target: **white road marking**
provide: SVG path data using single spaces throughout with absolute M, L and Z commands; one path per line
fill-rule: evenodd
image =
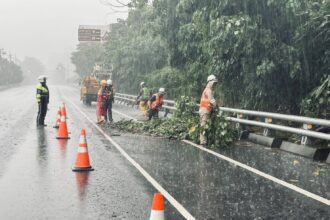
M 199 149 L 209 153 L 219 158 L 249 171 L 274 182 L 288 188 L 301 194 L 308 197 L 320 202 L 329 206 L 330 204 L 330 200 L 327 199 L 315 194 L 301 188 L 289 183 L 270 175 L 256 169 L 237 161 L 218 153 L 209 149 L 205 148 L 200 145 L 199 145 L 187 140 L 183 140 L 181 141 L 185 143 L 195 147 Z M 122 115 L 126 115 L 129 118 L 133 118 L 123 113 L 119 113 Z
M 120 145 L 119 145 L 109 136 L 91 119 L 75 104 L 70 100 L 67 98 L 65 98 L 70 104 L 88 120 L 105 138 L 112 143 L 123 156 L 141 173 L 159 192 L 161 192 L 164 197 L 180 212 L 182 216 L 189 220 L 195 220 L 195 218 L 177 201 L 149 174 L 135 161 L 124 151 Z
M 237 161 L 218 153 L 203 147 L 199 145 L 187 140 L 183 140 L 183 142 L 191 145 L 199 149 L 209 153 L 217 157 L 233 164 L 247 170 L 267 179 L 279 184 L 292 190 L 311 198 L 327 205 L 330 205 L 330 201 L 327 199 L 305 190 L 294 185 L 286 182 L 270 175 L 256 169 Z

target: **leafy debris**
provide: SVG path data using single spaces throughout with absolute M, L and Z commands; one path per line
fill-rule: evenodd
M 112 127 L 120 130 L 129 132 L 169 138 L 174 139 L 186 139 L 191 140 L 197 143 L 199 142 L 199 136 L 200 132 L 205 132 L 209 142 L 209 146 L 213 148 L 229 146 L 236 138 L 236 131 L 225 117 L 221 111 L 212 116 L 211 120 L 207 124 L 203 130 L 199 125 L 199 117 L 197 113 L 196 101 L 194 99 L 184 96 L 182 96 L 176 103 L 177 110 L 171 118 L 147 121 L 143 123 L 130 120 L 122 120 L 113 124 Z

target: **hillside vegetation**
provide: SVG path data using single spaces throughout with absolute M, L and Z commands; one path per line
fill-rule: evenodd
M 322 0 L 178 0 L 154 0 L 151 5 L 139 0 L 132 1 L 127 20 L 122 20 L 112 26 L 112 31 L 109 37 L 109 41 L 100 47 L 93 44 L 79 45 L 72 58 L 73 62 L 77 67 L 78 73 L 83 74 L 91 70 L 94 62 L 102 62 L 113 67 L 113 79 L 119 91 L 127 93 L 137 93 L 139 82 L 145 81 L 152 87 L 164 87 L 168 90 L 167 98 L 175 99 L 184 94 L 198 99 L 205 84 L 206 77 L 210 74 L 215 74 L 220 82 L 216 92 L 223 105 L 233 107 L 323 117 L 329 117 L 329 91 L 328 87 L 330 67 L 330 1 Z M 318 91 L 323 95 L 316 96 L 314 91 Z M 313 111 L 313 107 L 320 109 Z

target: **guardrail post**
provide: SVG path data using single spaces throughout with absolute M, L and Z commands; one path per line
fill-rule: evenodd
M 246 130 L 246 126 L 241 124 L 238 122 L 235 124 L 236 129 L 241 130 Z M 244 117 L 243 114 L 237 114 L 237 118 L 240 119 L 242 119 Z
M 301 144 L 304 145 L 310 145 L 311 143 L 311 139 L 307 136 L 302 136 L 301 139 Z M 303 124 L 303 129 L 307 130 L 311 130 L 312 129 L 312 125 L 310 124 Z
M 263 131 L 263 136 L 269 137 L 273 135 L 273 130 L 272 130 L 268 128 L 264 128 Z M 271 124 L 272 122 L 272 118 L 265 118 L 265 123 L 267 123 Z
M 166 108 L 165 111 L 164 117 L 167 117 L 168 113 L 170 112 L 169 109 Z
M 247 139 L 249 135 L 249 131 L 247 130 L 247 126 L 244 124 L 242 124 L 238 122 L 236 122 L 235 126 L 239 133 L 239 137 L 238 139 L 240 140 Z M 237 114 L 237 118 L 240 119 L 241 119 L 245 116 L 242 114 Z M 248 119 L 248 115 L 246 118 Z

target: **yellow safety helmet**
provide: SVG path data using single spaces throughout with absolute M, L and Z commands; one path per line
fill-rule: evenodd
M 107 84 L 106 80 L 101 80 L 100 84 L 102 85 L 106 85 Z

